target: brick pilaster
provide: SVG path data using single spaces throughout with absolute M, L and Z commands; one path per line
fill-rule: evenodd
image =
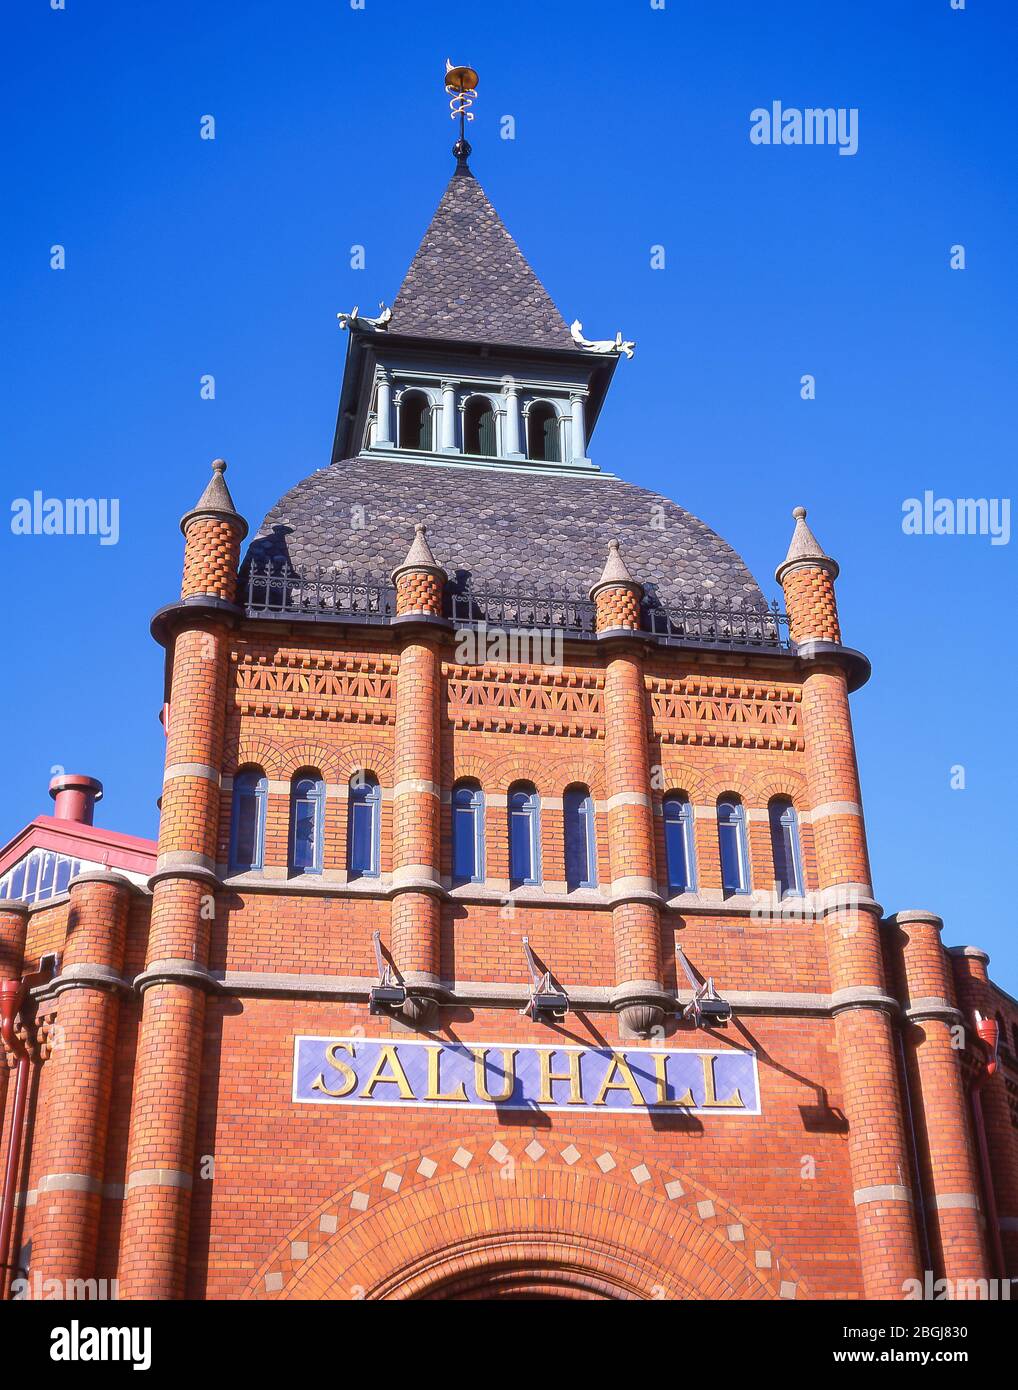
M 180 523 L 185 536 L 183 600 L 190 602 L 175 617 L 169 722 L 158 850 L 146 968 L 141 983 L 144 993 L 132 1108 L 119 1274 L 122 1298 L 181 1298 L 186 1292 L 186 1262 L 192 1189 L 211 922 L 215 909 L 215 857 L 229 662 L 229 625 L 222 608 L 235 600 L 240 547 L 247 527 L 236 511 L 222 475 L 226 465 L 217 459 L 212 480 L 196 507 Z
M 657 889 L 655 840 L 648 743 L 647 703 L 643 645 L 625 635 L 639 631 L 642 587 L 631 577 L 620 554 L 618 542 L 612 540 L 603 576 L 589 593 L 595 604 L 596 630 L 606 647 L 604 703 L 605 761 L 617 1004 L 624 1022 L 633 1033 L 646 1034 L 663 1021 L 660 910 Z
M 441 879 L 440 874 L 440 724 L 441 658 L 437 635 L 426 623 L 414 623 L 413 618 L 440 620 L 443 612 L 445 573 L 435 561 L 427 542 L 425 526 L 419 524 L 405 563 L 393 573 L 397 596 L 397 617 L 403 629 L 395 700 L 393 838 L 393 891 L 391 915 L 391 952 L 409 993 L 403 1012 L 409 1021 L 422 1026 L 434 1016 L 433 994 L 440 980 Z
M 989 1277 L 977 1157 L 973 1144 L 956 1031 L 962 1017 L 955 1005 L 955 990 L 950 961 L 941 943 L 942 920 L 928 912 L 909 911 L 896 914 L 887 923 L 898 994 L 907 1015 L 903 1035 L 924 1188 L 923 1201 L 936 1275 L 954 1281 Z
M 96 1260 L 119 1011 L 118 983 L 123 969 L 131 889 L 127 880 L 111 871 L 86 871 L 71 881 L 67 934 L 58 983 L 55 1024 L 49 1032 L 49 1056 L 42 1070 L 40 1109 L 46 1120 L 38 1126 L 35 1159 L 37 1200 L 32 1227 L 32 1274 L 43 1280 L 75 1280 L 97 1278 Z
M 1018 1132 L 1012 1124 L 1004 1076 L 999 1065 L 996 1072 L 985 1080 L 980 1096 L 989 1153 L 989 1165 L 995 1195 L 1006 1277 L 1018 1279 Z M 979 949 L 969 946 L 950 949 L 958 1000 L 970 1036 L 974 1036 L 974 1017 L 977 1012 L 985 1018 L 993 1018 L 995 1010 L 988 973 L 989 956 Z M 982 1047 L 977 1044 L 976 1051 L 980 1065 L 986 1065 Z

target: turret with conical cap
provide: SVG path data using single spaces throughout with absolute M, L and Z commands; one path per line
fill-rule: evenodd
M 786 601 L 792 639 L 798 643 L 814 641 L 842 642 L 834 585 L 839 572 L 839 565 L 825 553 L 806 521 L 806 508 L 797 506 L 792 514 L 796 524 L 785 560 L 776 568 L 775 577 L 782 585 Z

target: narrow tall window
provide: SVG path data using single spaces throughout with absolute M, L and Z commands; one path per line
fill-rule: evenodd
M 693 891 L 695 886 L 693 823 L 693 807 L 684 793 L 670 793 L 664 798 L 663 809 L 666 861 L 669 893 L 674 894 Z
M 380 872 L 380 819 L 381 793 L 376 777 L 369 773 L 358 775 L 351 779 L 349 790 L 347 847 L 347 867 L 349 877 L 378 877 Z
M 597 882 L 594 803 L 588 789 L 583 786 L 572 786 L 566 790 L 563 800 L 566 881 L 569 888 L 596 888 Z
M 229 861 L 229 873 L 236 874 L 263 869 L 265 815 L 267 792 L 267 779 L 259 769 L 248 768 L 238 772 L 233 781 Z
M 322 869 L 325 792 L 324 783 L 317 772 L 309 771 L 298 774 L 292 782 L 291 793 L 289 868 L 293 874 L 320 873 Z
M 483 791 L 474 783 L 462 783 L 453 789 L 452 808 L 453 883 L 474 883 L 484 881 L 484 802 Z
M 540 882 L 540 849 L 539 800 L 535 789 L 529 784 L 519 784 L 510 790 L 508 801 L 510 856 L 510 881 L 513 886 L 535 885 Z
M 749 891 L 749 877 L 744 808 L 739 800 L 733 797 L 726 797 L 718 802 L 717 812 L 723 889 L 726 894 L 744 893 Z
M 421 391 L 408 391 L 401 396 L 399 410 L 399 442 L 401 448 L 422 451 L 432 451 L 432 414 L 429 398 Z
M 528 455 L 531 460 L 560 462 L 559 436 L 559 420 L 554 408 L 546 403 L 536 403 L 528 413 L 527 429 L 528 439 Z
M 495 413 L 490 400 L 482 396 L 473 396 L 467 401 L 464 412 L 464 449 L 465 453 L 491 457 L 496 456 L 497 452 Z
M 801 896 L 803 892 L 803 880 L 798 819 L 794 806 L 788 798 L 774 798 L 769 805 L 769 816 L 774 875 L 778 895 L 782 898 L 789 896 Z

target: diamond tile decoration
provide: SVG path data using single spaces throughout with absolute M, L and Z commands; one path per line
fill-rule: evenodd
M 540 1143 L 535 1139 L 526 1147 L 524 1151 L 526 1155 L 536 1162 L 544 1155 L 546 1151 Z
M 784 1299 L 793 1299 L 796 1297 L 797 1285 L 789 1281 L 783 1281 L 780 1285 L 780 1297 Z
M 423 1157 L 417 1168 L 417 1173 L 426 1178 L 431 1178 L 436 1171 L 438 1166 L 437 1162 L 428 1157 Z
M 631 1176 L 638 1185 L 645 1183 L 650 1180 L 651 1176 L 650 1172 L 645 1164 L 641 1164 L 631 1170 Z
M 567 1164 L 571 1166 L 577 1162 L 581 1156 L 580 1151 L 573 1145 L 571 1144 L 561 1152 L 561 1156 Z
M 307 1259 L 309 1251 L 309 1246 L 307 1241 L 295 1241 L 291 1243 L 291 1259 L 295 1262 L 301 1262 Z
M 473 1158 L 473 1154 L 461 1147 L 459 1147 L 452 1158 L 452 1162 L 464 1169 L 469 1166 Z
M 490 1157 L 498 1163 L 504 1163 L 510 1155 L 508 1148 L 500 1141 L 496 1141 L 488 1151 Z
M 729 1240 L 736 1242 L 744 1241 L 745 1237 L 744 1227 L 740 1224 L 732 1224 L 727 1227 L 727 1232 Z
M 604 1174 L 616 1168 L 617 1165 L 615 1160 L 609 1153 L 605 1152 L 596 1160 L 597 1165 Z
M 283 1285 L 283 1278 L 281 1273 L 277 1272 L 266 1274 L 264 1281 L 266 1292 L 273 1292 L 281 1290 Z
M 672 1200 L 678 1199 L 684 1195 L 684 1189 L 681 1183 L 677 1180 L 671 1180 L 665 1184 L 665 1190 L 668 1197 Z
M 772 1267 L 772 1257 L 770 1251 L 757 1249 L 755 1253 L 755 1264 L 758 1269 L 768 1269 Z
M 702 1219 L 707 1219 L 715 1216 L 715 1209 L 713 1201 L 708 1199 L 697 1202 L 697 1212 Z
M 321 1217 L 319 1224 L 320 1231 L 326 1234 L 331 1234 L 335 1233 L 338 1227 L 338 1217 L 334 1214 L 326 1214 Z
M 382 1180 L 382 1184 L 383 1188 L 389 1191 L 398 1191 L 402 1181 L 402 1176 L 393 1170 L 389 1170 Z
M 369 1195 L 364 1192 L 357 1191 L 352 1194 L 350 1204 L 353 1209 L 358 1211 L 362 1211 L 366 1210 L 369 1204 Z

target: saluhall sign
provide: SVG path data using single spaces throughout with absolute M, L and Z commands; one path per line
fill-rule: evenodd
M 743 1050 L 681 1050 L 513 1044 L 480 1042 L 448 1043 L 385 1039 L 296 1036 L 294 1058 L 293 1101 L 335 1105 L 384 1105 L 526 1110 L 557 1109 L 623 1113 L 681 1111 L 689 1114 L 760 1115 L 756 1053 Z

